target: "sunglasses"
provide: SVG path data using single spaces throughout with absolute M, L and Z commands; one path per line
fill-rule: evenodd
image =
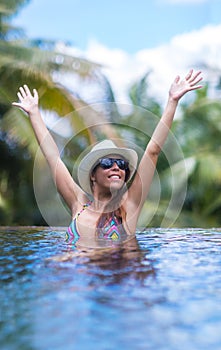
M 109 169 L 116 163 L 118 167 L 122 170 L 127 170 L 129 165 L 128 161 L 124 160 L 125 159 L 108 158 L 101 158 L 96 165 L 96 166 L 100 166 L 103 169 Z

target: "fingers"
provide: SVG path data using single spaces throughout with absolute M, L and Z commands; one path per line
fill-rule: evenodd
M 12 105 L 18 107 L 20 107 L 20 103 L 16 102 L 12 102 Z
M 18 92 L 17 95 L 19 99 L 20 100 L 24 99 L 26 97 L 31 95 L 30 91 L 27 85 L 22 86 L 20 87 Z
M 17 102 L 13 102 L 12 105 L 15 106 L 23 108 L 25 103 L 30 103 L 31 101 L 36 103 L 37 105 L 38 101 L 38 94 L 36 89 L 33 89 L 33 96 L 32 93 L 30 91 L 29 87 L 25 84 L 23 86 L 19 87 L 19 89 L 17 93 L 17 96 L 19 101 Z
M 201 74 L 201 71 L 196 71 L 195 73 L 193 69 L 190 69 L 190 70 L 186 76 L 185 76 L 184 80 L 180 81 L 180 77 L 179 75 L 175 78 L 174 83 L 177 84 L 185 82 L 188 83 L 189 88 L 191 88 L 191 89 L 196 86 L 199 82 L 203 80 L 203 78 Z M 199 85 L 199 87 L 202 87 L 202 85 Z
M 193 69 L 191 69 L 187 75 L 185 79 L 187 80 L 185 81 L 188 81 L 190 85 L 194 85 L 200 82 L 203 78 L 201 75 L 201 71 L 198 71 L 194 73 Z
M 19 93 L 18 91 L 17 95 L 19 98 L 20 100 L 20 96 L 22 98 L 25 98 L 26 97 L 26 93 L 24 88 L 22 87 L 20 87 L 19 89 Z
M 33 89 L 33 92 L 34 98 L 38 98 L 38 93 L 36 89 Z
M 27 96 L 31 95 L 30 91 L 27 85 L 25 83 L 24 88 L 25 93 L 26 91 L 26 95 L 29 95 Z
M 23 97 L 22 93 L 18 92 L 17 94 L 19 101 L 22 101 Z
M 199 72 L 197 72 L 195 73 L 190 81 L 190 83 L 192 83 L 196 84 L 202 80 L 202 76 L 200 76 L 201 72 L 200 70 Z
M 203 85 L 198 85 L 197 84 L 201 81 L 202 81 L 203 78 L 202 77 L 196 80 L 190 85 L 195 86 L 197 86 L 195 85 L 200 86 L 198 87 L 203 87 Z
M 27 97 L 33 97 L 30 91 L 28 86 L 26 84 L 24 85 L 20 87 L 19 86 L 19 90 L 17 94 L 17 95 L 19 99 L 20 100 L 21 100 Z M 36 95 L 36 97 L 38 96 L 37 91 L 35 88 L 33 91 L 34 98 Z
M 193 69 L 191 69 L 186 76 L 185 79 L 186 80 L 188 81 L 191 77 L 193 73 Z
M 174 80 L 174 83 L 179 83 L 180 79 L 180 76 L 178 74 Z

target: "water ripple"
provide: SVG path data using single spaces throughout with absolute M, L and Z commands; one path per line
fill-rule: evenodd
M 92 251 L 71 251 L 65 240 L 65 229 L 35 228 L 0 228 L 0 298 L 1 302 L 0 325 L 0 343 L 3 350 L 19 349 L 30 350 L 63 350 L 64 346 L 66 350 L 81 349 L 105 349 L 110 350 L 124 347 L 128 349 L 189 350 L 219 350 L 221 346 L 221 229 L 191 229 L 150 229 L 137 232 L 137 246 L 131 243 L 127 248 L 104 252 Z

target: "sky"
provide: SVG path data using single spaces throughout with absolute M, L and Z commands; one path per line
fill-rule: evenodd
M 40 37 L 50 39 L 56 39 L 69 42 L 81 49 L 85 50 L 88 44 L 91 40 L 95 40 L 112 49 L 119 48 L 129 53 L 133 53 L 145 48 L 152 48 L 167 42 L 174 36 L 180 34 L 199 29 L 208 24 L 219 24 L 221 19 L 221 0 L 215 0 L 113 0 L 109 1 L 99 0 L 32 0 L 28 5 L 24 7 L 16 18 L 15 23 L 23 27 L 29 37 L 36 38 Z
M 176 73 L 183 74 L 191 65 L 206 64 L 215 65 L 219 68 L 221 64 L 221 45 L 220 41 L 221 35 L 221 0 L 114 0 L 110 1 L 98 0 L 33 0 L 24 7 L 13 20 L 14 25 L 22 27 L 29 38 L 39 38 L 59 40 L 61 52 L 67 50 L 61 42 L 67 42 L 71 45 L 70 53 L 90 59 L 104 65 L 104 72 L 109 79 L 119 99 L 124 99 L 129 85 L 148 71 L 152 71 L 152 92 L 162 98 L 167 86 Z

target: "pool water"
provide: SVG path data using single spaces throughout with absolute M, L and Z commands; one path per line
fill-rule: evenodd
M 134 350 L 180 350 L 217 350 L 221 348 L 221 229 L 167 229 L 152 229 L 137 233 L 138 246 L 111 252 L 88 254 L 73 252 L 65 241 L 65 229 L 31 228 L 0 228 L 0 350 L 113 350 L 123 349 Z

